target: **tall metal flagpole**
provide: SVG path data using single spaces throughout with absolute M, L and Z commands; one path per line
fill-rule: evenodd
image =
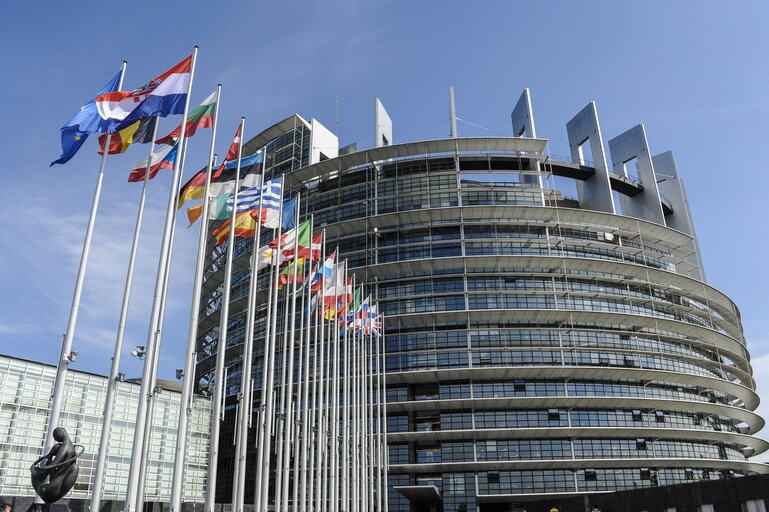
M 267 415 L 268 403 L 271 399 L 270 381 L 269 376 L 274 373 L 274 351 L 271 339 L 272 302 L 274 297 L 271 280 L 268 284 L 268 299 L 265 320 L 265 337 L 263 353 L 262 387 L 260 401 L 260 409 L 258 417 L 256 439 L 257 460 L 255 486 L 255 507 L 257 511 L 261 510 L 262 494 L 268 492 L 267 486 L 263 487 L 263 474 L 268 471 L 269 453 L 266 454 L 267 462 L 265 464 L 265 435 L 267 424 L 271 420 Z M 278 228 L 273 231 L 273 238 L 277 233 L 279 237 L 282 221 L 284 176 L 281 176 L 281 192 L 279 204 Z M 265 152 L 263 166 L 263 175 L 266 175 L 267 150 L 265 145 Z M 279 264 L 276 250 L 275 256 L 275 265 Z M 269 274 L 272 278 L 272 269 L 270 265 Z M 254 254 L 253 258 L 258 259 L 258 255 Z M 269 261 L 272 265 L 272 255 Z
M 298 251 L 300 240 L 300 233 L 298 225 L 294 242 L 294 264 L 291 289 L 292 293 L 290 311 L 290 321 L 284 325 L 284 330 L 290 329 L 289 337 L 287 379 L 284 389 L 284 430 L 283 445 L 279 446 L 283 451 L 282 497 L 281 505 L 284 512 L 288 512 L 289 504 L 289 476 L 291 436 L 291 428 L 293 416 L 292 406 L 293 402 L 293 384 L 295 340 L 296 286 L 298 266 Z M 295 218 L 298 224 L 300 216 L 300 195 L 297 193 Z M 310 240 L 310 251 L 312 243 Z
M 95 190 L 83 245 L 73 298 L 66 331 L 63 340 L 55 378 L 50 411 L 46 433 L 45 442 L 42 454 L 48 453 L 54 444 L 53 433 L 54 429 L 59 426 L 59 422 L 68 368 L 71 358 L 73 338 L 79 311 L 80 303 L 90 249 L 101 192 L 103 179 L 112 134 L 108 132 L 105 143 L 105 148 L 98 171 Z M 127 61 L 123 61 L 118 84 L 118 90 L 122 89 L 123 82 Z M 36 496 L 35 503 L 43 503 L 40 498 Z
M 146 346 L 146 356 L 140 391 L 140 397 L 134 435 L 134 446 L 132 454 L 124 508 L 125 512 L 133 512 L 137 495 L 142 441 L 147 413 L 147 402 L 146 398 L 151 391 L 149 379 L 152 365 L 147 362 L 154 360 L 154 354 L 158 348 L 156 343 L 160 327 L 160 309 L 162 301 L 162 294 L 165 278 L 166 262 L 169 256 L 170 238 L 175 216 L 176 195 L 181 177 L 181 158 L 177 158 L 174 168 L 168 203 L 155 287 L 152 311 Z M 195 45 L 192 58 L 190 80 L 183 115 L 183 121 L 187 119 L 198 49 Z M 182 148 L 186 130 L 182 130 L 179 142 Z
M 314 339 L 319 359 L 313 385 L 315 400 L 315 421 L 314 425 L 316 441 L 316 460 L 314 476 L 315 492 L 315 512 L 321 512 L 327 505 L 327 498 L 323 491 L 323 483 L 321 479 L 322 470 L 325 466 L 324 462 L 327 452 L 328 440 L 327 431 L 325 427 L 325 420 L 327 416 L 326 399 L 326 381 L 327 377 L 325 356 L 327 349 L 324 336 L 325 332 L 324 318 L 325 308 L 325 289 L 327 285 L 324 271 L 321 275 L 321 289 L 319 293 L 318 308 L 315 314 L 315 328 Z M 325 259 L 325 231 L 324 233 L 323 255 Z M 329 350 L 329 362 L 331 353 Z
M 346 381 L 346 370 L 342 368 L 343 357 L 347 357 L 346 350 L 337 327 L 338 299 L 339 295 L 338 288 L 339 280 L 335 281 L 334 314 L 333 320 L 329 323 L 330 335 L 334 341 L 334 351 L 332 391 L 329 400 L 329 406 L 332 414 L 330 422 L 331 430 L 331 444 L 328 470 L 331 474 L 329 481 L 332 512 L 349 510 L 344 502 L 347 496 L 348 481 L 343 470 L 347 469 L 346 450 L 341 454 L 342 458 L 340 460 L 340 413 L 344 411 L 347 398 Z M 338 269 L 338 273 L 341 277 L 342 289 L 346 298 L 347 282 L 347 264 L 346 259 Z M 347 427 L 345 422 L 341 429 L 344 437 Z M 339 257 L 338 246 L 337 247 L 337 257 Z M 347 421 L 346 413 L 343 420 Z
M 176 441 L 170 506 L 171 512 L 180 512 L 184 474 L 184 466 L 188 445 L 187 426 L 192 410 L 192 395 L 194 383 L 194 366 L 196 353 L 197 333 L 197 326 L 199 319 L 201 293 L 206 251 L 206 242 L 208 237 L 210 184 L 214 158 L 214 152 L 222 85 L 217 85 L 216 102 L 204 192 L 204 200 L 198 239 L 198 244 L 187 346 L 183 376 L 183 386 Z M 184 127 L 186 130 L 186 118 Z
M 346 512 L 350 512 L 350 472 L 349 445 L 350 423 L 350 406 L 351 402 L 350 391 L 350 367 L 351 363 L 350 354 L 350 345 L 347 329 L 344 332 L 344 356 L 339 359 L 344 364 L 343 375 L 339 377 L 342 381 L 342 441 L 342 456 L 341 463 L 337 465 L 339 469 L 339 477 L 342 487 L 341 511 Z M 343 283 L 343 287 L 346 297 L 347 285 L 347 265 L 345 261 L 345 277 Z M 337 313 L 333 327 L 335 332 L 339 332 Z M 338 415 L 336 425 L 338 430 Z M 354 293 L 354 283 L 352 292 Z
M 231 282 L 238 203 L 238 195 L 240 183 L 240 167 L 243 143 L 245 118 L 242 117 L 239 129 L 240 139 L 238 143 L 238 160 L 235 178 L 232 209 L 230 220 L 224 277 L 224 291 L 220 308 L 220 325 L 218 339 L 213 402 L 211 416 L 211 428 L 209 458 L 207 474 L 204 512 L 213 512 L 215 504 L 220 430 L 224 414 L 223 407 L 223 402 L 226 396 L 224 389 L 226 385 L 224 374 L 227 335 L 228 331 L 229 307 L 231 288 Z
M 148 396 L 147 418 L 145 424 L 141 462 L 139 468 L 139 484 L 137 490 L 137 497 L 136 506 L 137 510 L 143 509 L 149 452 L 151 441 L 152 426 L 156 407 L 157 395 L 161 392 L 157 385 L 157 377 L 162 336 L 162 327 L 164 323 L 172 257 L 175 238 L 176 224 L 175 218 L 172 224 L 169 249 L 164 274 L 164 280 L 162 290 L 158 333 L 156 341 L 157 349 L 151 362 L 152 366 L 150 374 L 150 388 L 151 392 Z M 189 138 L 185 138 L 177 157 L 181 159 L 180 168 L 184 168 Z M 177 189 L 175 197 L 174 210 L 176 212 L 178 201 L 179 190 Z
M 302 413 L 301 460 L 301 484 L 295 482 L 295 485 L 300 485 L 301 489 L 300 504 L 300 512 L 307 512 L 308 479 L 311 463 L 308 463 L 309 452 L 310 422 L 310 384 L 310 365 L 311 345 L 310 330 L 312 313 L 311 313 L 312 262 L 312 240 L 309 261 L 309 278 L 306 284 L 307 290 L 305 297 L 307 301 L 306 320 L 304 334 L 306 339 L 305 346 L 303 388 Z M 323 270 L 322 251 L 319 268 L 322 276 Z M 314 219 L 311 215 L 311 227 L 314 223 Z
M 93 512 L 98 512 L 100 503 L 106 464 L 108 446 L 114 412 L 114 398 L 116 393 L 119 368 L 132 286 L 136 255 L 137 254 L 150 171 L 153 163 L 152 158 L 159 123 L 156 117 L 149 149 L 149 153 L 145 176 L 141 193 L 129 261 L 121 308 L 116 339 L 108 381 L 103 415 L 102 428 L 89 510 Z M 105 145 L 105 154 L 109 149 L 109 145 Z
M 376 337 L 376 385 L 377 395 L 376 393 L 377 421 L 376 425 L 377 451 L 377 511 L 383 511 L 383 493 L 387 490 L 383 488 L 383 483 L 384 463 L 383 456 L 388 456 L 383 452 L 382 425 L 383 417 L 382 412 L 383 390 L 381 384 L 380 347 L 381 339 L 381 328 L 380 326 L 379 336 Z M 378 302 L 374 322 L 378 313 Z
M 251 379 L 254 336 L 254 326 L 256 314 L 256 302 L 258 278 L 258 252 L 261 234 L 263 200 L 265 191 L 264 163 L 266 151 L 266 146 L 262 154 L 263 158 L 262 173 L 259 186 L 260 192 L 258 207 L 258 217 L 252 247 L 253 261 L 249 283 L 246 328 L 243 349 L 241 383 L 238 398 L 239 408 L 238 412 L 239 436 L 236 440 L 236 477 L 233 487 L 232 512 L 243 512 L 245 497 L 245 480 L 248 433 L 253 399 L 251 391 L 252 377 Z
M 272 447 L 273 417 L 275 407 L 274 384 L 277 323 L 278 289 L 279 269 L 282 251 L 282 238 L 281 231 L 283 202 L 282 200 L 279 215 L 280 220 L 275 255 L 274 269 L 271 269 L 271 280 L 270 284 L 272 297 L 271 311 L 267 312 L 270 316 L 270 332 L 266 334 L 270 339 L 270 352 L 269 357 L 270 371 L 266 373 L 266 384 L 265 388 L 266 400 L 264 419 L 264 425 L 260 458 L 262 462 L 259 466 L 261 481 L 257 483 L 259 489 L 260 504 L 256 507 L 256 511 L 267 511 L 269 495 L 269 483 Z M 284 175 L 281 183 L 285 183 Z
M 386 375 L 387 371 L 386 362 L 386 348 L 385 325 L 385 318 L 383 314 L 377 312 L 382 317 L 380 330 L 381 336 L 381 344 L 382 350 L 381 357 L 382 369 L 381 373 L 382 391 L 382 416 L 383 420 L 382 425 L 382 440 L 383 444 L 382 448 L 383 454 L 383 510 L 389 510 L 389 484 L 388 480 L 389 464 L 389 453 L 387 439 L 387 425 L 386 421 L 387 415 L 387 394 Z

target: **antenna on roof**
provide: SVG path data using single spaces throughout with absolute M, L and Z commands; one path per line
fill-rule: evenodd
M 338 139 L 339 135 L 339 83 L 337 80 L 336 85 L 336 100 L 335 121 L 334 125 L 335 127 L 335 133 Z

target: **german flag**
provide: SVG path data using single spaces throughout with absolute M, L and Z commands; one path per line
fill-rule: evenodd
M 132 124 L 112 134 L 110 142 L 109 154 L 119 154 L 125 152 L 132 143 L 149 143 L 152 139 L 155 125 L 158 117 L 152 116 L 150 117 L 144 117 Z M 107 136 L 105 132 L 99 136 L 99 142 L 100 148 L 98 153 L 103 154 Z

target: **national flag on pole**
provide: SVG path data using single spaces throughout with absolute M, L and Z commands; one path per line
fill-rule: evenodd
M 322 234 L 318 234 L 313 236 L 310 242 L 310 244 L 304 245 L 300 241 L 300 246 L 298 250 L 297 258 L 310 258 L 310 257 L 314 260 L 318 260 L 321 258 L 322 242 Z
M 241 126 L 239 126 L 234 139 L 229 149 L 225 160 L 219 168 L 212 172 L 210 194 L 212 197 L 234 192 L 235 173 L 225 173 L 225 166 L 227 161 L 233 159 L 237 160 L 239 148 L 241 141 Z M 179 196 L 178 208 L 181 208 L 186 201 L 196 199 L 203 199 L 205 187 L 206 174 L 206 170 L 202 170 L 196 174 L 181 188 Z M 245 180 L 240 186 L 258 186 L 260 182 L 250 185 L 253 181 Z
M 188 115 L 186 122 L 186 137 L 192 137 L 198 128 L 208 128 L 213 126 L 216 107 L 216 90 Z M 161 138 L 156 141 L 157 144 L 175 144 L 181 134 L 181 122 L 172 132 Z
M 269 228 L 277 228 L 280 215 L 280 205 L 282 198 L 282 182 L 280 178 L 266 182 L 261 186 L 245 188 L 238 192 L 238 203 L 237 207 L 238 213 L 245 211 L 251 211 L 251 215 L 260 220 L 262 226 Z M 232 212 L 233 198 L 231 197 L 227 199 L 226 207 L 228 212 Z M 284 209 L 284 214 L 288 212 Z
M 262 150 L 258 150 L 255 154 L 241 157 L 241 169 L 252 166 L 263 162 L 263 157 Z M 225 170 L 233 169 L 237 169 L 237 159 L 233 161 L 227 161 L 225 165 Z
M 150 143 L 158 118 L 156 117 L 144 117 L 134 123 L 112 134 L 110 141 L 109 154 L 120 154 L 126 151 L 132 143 Z M 106 142 L 107 134 L 105 133 L 100 135 L 98 139 L 100 147 L 98 153 L 103 154 Z
M 103 119 L 112 121 L 115 130 L 119 130 L 131 124 L 145 116 L 157 116 L 164 117 L 170 115 L 183 113 L 191 76 L 192 55 L 190 55 L 175 66 L 143 86 L 129 92 L 124 91 L 110 92 L 96 97 L 96 104 L 99 114 Z
M 209 220 L 223 220 L 229 217 L 226 206 L 234 188 L 234 173 L 230 175 L 219 175 L 216 179 L 212 178 L 209 197 Z M 183 187 L 180 196 L 180 201 L 203 198 L 205 179 L 205 171 L 201 171 Z M 186 210 L 191 226 L 202 214 L 203 204 L 199 204 Z M 261 180 L 261 175 L 254 173 L 249 173 L 241 178 L 241 183 L 258 185 Z M 294 215 L 286 216 L 285 208 L 289 206 L 287 200 L 284 204 L 284 215 L 282 221 L 282 229 L 291 229 L 295 227 L 293 219 Z
M 289 263 L 280 273 L 279 278 L 279 289 L 284 285 L 294 283 L 294 270 L 296 267 L 296 281 L 299 285 L 304 282 L 304 277 L 305 259 L 298 259 L 297 261 Z
M 174 165 L 177 155 L 178 144 L 173 146 L 165 146 L 152 155 L 152 163 L 150 171 L 150 179 L 154 178 L 161 169 L 167 169 L 173 171 Z M 143 181 L 144 179 L 149 158 L 145 158 L 132 169 L 129 175 L 128 182 L 134 182 Z
M 70 160 L 86 140 L 89 134 L 107 131 L 110 123 L 102 119 L 98 112 L 95 97 L 83 105 L 76 114 L 71 117 L 61 129 L 61 135 L 62 155 L 49 165 L 59 164 L 63 164 Z M 113 92 L 117 90 L 120 81 L 121 71 L 95 96 L 97 97 L 104 94 Z
M 252 238 L 255 234 L 256 222 L 251 216 L 249 212 L 244 212 L 236 216 L 235 225 L 235 237 Z M 227 239 L 229 235 L 231 219 L 228 219 L 212 233 L 216 240 L 216 247 L 220 246 Z
M 270 248 L 277 248 L 280 242 L 280 249 L 286 259 L 293 259 L 296 247 L 297 258 L 306 258 L 310 257 L 310 249 L 312 245 L 311 221 L 307 220 L 295 228 L 283 234 L 269 243 Z M 320 246 L 317 250 L 317 255 L 313 252 L 313 260 L 320 260 Z
M 327 284 L 332 282 L 334 275 L 335 250 L 324 262 L 322 267 L 315 272 L 311 280 L 311 291 L 321 291 L 324 282 Z

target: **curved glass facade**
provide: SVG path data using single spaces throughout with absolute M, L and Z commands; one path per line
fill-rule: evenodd
M 389 501 L 390 511 L 428 510 L 400 490 L 413 486 L 433 485 L 441 491 L 439 508 L 445 512 L 474 511 L 484 503 L 515 503 L 544 494 L 597 492 L 736 476 L 769 470 L 747 457 L 768 447 L 765 442 L 751 435 L 765 424 L 754 412 L 758 402 L 737 306 L 724 294 L 702 281 L 695 240 L 683 232 L 655 222 L 583 207 L 554 186 L 555 167 L 575 165 L 550 159 L 540 150 L 522 149 L 526 139 L 461 139 L 447 151 L 437 140 L 380 148 L 293 168 L 286 178 L 303 197 L 303 211 L 326 230 L 328 247 L 337 247 L 360 283 L 366 283 L 385 316 Z M 211 251 L 211 280 L 201 306 L 208 318 L 201 321 L 199 372 L 209 371 L 215 348 L 222 248 Z M 238 392 L 238 345 L 242 340 L 248 268 L 233 274 L 233 304 L 228 345 L 233 347 L 227 392 Z M 257 342 L 254 373 L 257 386 L 261 383 L 262 356 Z M 247 262 L 252 242 L 246 240 L 235 249 L 239 259 Z M 257 314 L 257 340 L 265 327 Z M 598 172 L 582 162 L 580 173 Z M 672 210 L 662 197 L 664 214 Z

